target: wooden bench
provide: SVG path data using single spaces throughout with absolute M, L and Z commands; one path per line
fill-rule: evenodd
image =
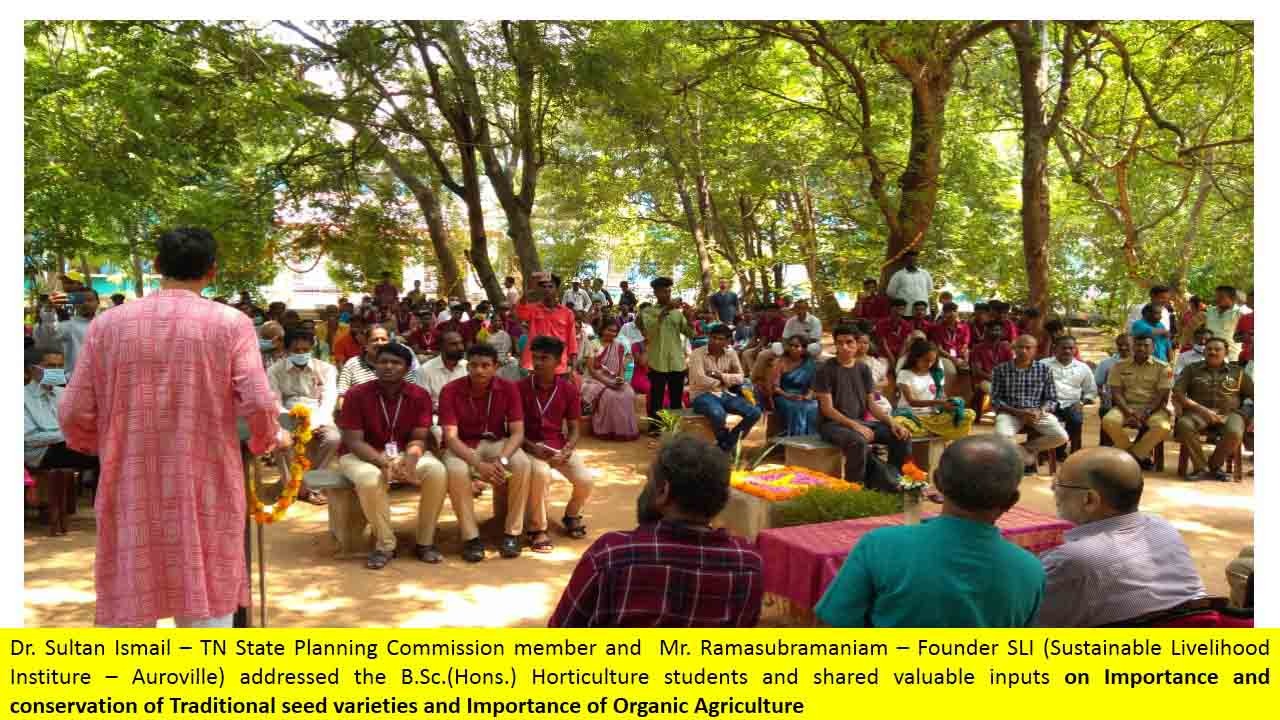
M 366 531 L 368 524 L 351 481 L 335 469 L 317 469 L 304 473 L 303 482 L 309 490 L 321 492 L 326 496 L 330 531 L 338 546 L 337 553 L 339 557 L 361 554 L 368 551 L 372 545 Z
M 785 448 L 785 463 L 790 466 L 804 467 L 836 477 L 843 477 L 844 451 L 816 435 L 777 438 L 776 442 Z M 941 437 L 932 436 L 911 439 L 911 457 L 917 467 L 927 472 L 931 483 L 947 442 Z M 873 444 L 872 449 L 884 446 Z

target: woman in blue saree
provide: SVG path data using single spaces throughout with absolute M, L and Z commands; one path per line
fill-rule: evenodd
M 781 417 L 785 436 L 799 436 L 817 433 L 818 405 L 812 387 L 816 375 L 817 363 L 808 351 L 809 342 L 805 337 L 797 335 L 790 338 L 786 343 L 782 357 L 777 361 L 772 391 L 774 407 Z

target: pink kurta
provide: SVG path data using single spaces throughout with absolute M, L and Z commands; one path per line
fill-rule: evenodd
M 91 325 L 73 378 L 60 403 L 60 420 L 68 447 L 99 455 L 101 468 L 96 499 L 97 541 L 95 568 L 98 625 L 153 625 L 157 619 L 169 617 L 201 618 L 228 615 L 247 603 L 249 590 L 244 551 L 246 502 L 236 417 L 245 417 L 251 430 L 250 450 L 264 453 L 278 430 L 276 402 L 261 364 L 257 337 L 250 319 L 233 308 L 206 300 L 186 290 L 164 290 L 98 316 Z

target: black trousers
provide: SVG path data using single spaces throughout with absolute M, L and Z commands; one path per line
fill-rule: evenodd
M 681 409 L 686 375 L 686 371 L 666 372 L 658 372 L 650 369 L 648 377 L 651 386 L 647 401 L 649 417 L 656 417 L 658 411 L 664 408 L 663 397 L 665 391 L 670 401 L 664 406 L 673 409 Z
M 63 443 L 58 443 L 48 447 L 38 469 L 42 470 L 57 469 L 82 470 L 98 469 L 99 465 L 98 457 L 80 453 L 70 449 Z
M 819 427 L 819 436 L 845 451 L 844 481 L 863 484 L 871 444 L 858 432 L 846 426 L 833 422 L 822 422 Z M 899 472 L 911 452 L 911 441 L 899 439 L 893 432 L 890 426 L 877 421 L 864 424 L 875 433 L 872 443 L 887 445 L 890 465 Z M 887 491 L 890 488 L 872 488 Z

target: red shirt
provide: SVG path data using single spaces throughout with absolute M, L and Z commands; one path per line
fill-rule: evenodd
M 363 352 L 363 348 L 356 340 L 352 333 L 348 332 L 339 338 L 333 345 L 332 352 L 335 362 L 336 367 L 341 368 L 348 360 L 359 355 Z
M 472 396 L 470 377 L 464 377 L 450 382 L 442 389 L 438 400 L 439 422 L 441 426 L 456 426 L 461 440 L 470 447 L 475 447 L 487 431 L 500 440 L 508 436 L 507 422 L 523 422 L 524 416 L 520 392 L 515 383 L 495 376 L 491 381 L 491 388 L 478 398 Z
M 398 297 L 398 289 L 393 283 L 380 283 L 375 288 L 374 294 L 377 302 L 381 305 L 388 305 L 395 302 Z
M 763 593 L 763 563 L 760 555 L 746 542 L 729 535 L 726 530 L 680 524 L 664 520 L 628 531 L 607 532 L 595 541 L 581 557 L 547 625 L 555 627 L 754 627 L 759 619 Z
M 930 334 L 934 326 L 934 324 L 927 318 L 913 318 L 906 318 L 911 325 L 911 331 L 920 331 L 926 334 L 926 338 Z
M 886 318 L 878 323 L 875 331 L 882 351 L 895 356 L 901 355 L 907 338 L 913 330 L 913 324 L 898 315 Z
M 526 419 L 525 432 L 526 439 L 535 444 L 540 442 L 556 450 L 563 448 L 566 442 L 564 420 L 574 422 L 581 418 L 581 398 L 577 386 L 558 375 L 552 389 L 547 390 L 535 386 L 532 375 L 521 380 L 518 385 L 522 401 L 524 415 Z
M 1241 343 L 1241 350 L 1238 356 L 1238 361 L 1243 364 L 1247 364 L 1251 360 L 1252 356 L 1255 311 L 1242 316 L 1237 323 L 1236 329 L 1236 333 L 1243 336 Z
M 562 304 L 548 308 L 540 303 L 520 303 L 515 307 L 518 319 L 529 323 L 528 332 L 530 339 L 540 336 L 549 336 L 559 339 L 565 344 L 566 348 L 560 364 L 555 373 L 562 374 L 568 373 L 568 357 L 578 355 L 578 336 L 575 327 L 576 323 L 574 313 Z M 526 344 L 521 356 L 521 366 L 528 370 L 532 370 L 531 342 Z
M 483 326 L 483 321 L 475 316 L 466 321 L 458 323 L 458 330 L 462 336 L 465 344 L 469 346 L 475 343 L 478 333 Z
M 994 345 L 984 341 L 974 345 L 970 352 L 970 367 L 990 375 L 996 366 L 1014 359 L 1014 354 L 1010 344 L 1002 340 L 998 344 Z
M 889 316 L 891 310 L 890 299 L 884 293 L 879 293 L 869 298 L 860 298 L 855 306 L 853 314 L 855 318 L 864 319 L 877 322 Z
M 1010 319 L 1003 320 L 1004 340 L 1011 343 L 1023 334 L 1019 326 Z
M 406 339 L 409 345 L 417 351 L 425 353 L 433 347 L 432 342 L 432 331 L 423 324 L 407 335 Z
M 416 429 L 429 429 L 432 424 L 432 401 L 428 392 L 416 384 L 408 381 L 403 382 L 400 399 L 393 401 L 388 400 L 382 395 L 380 382 L 376 381 L 354 386 L 346 392 L 342 411 L 336 419 L 337 426 L 343 429 L 363 431 L 365 442 L 381 452 L 388 442 L 396 442 L 402 453 L 407 446 L 412 432 Z M 343 442 L 339 449 L 339 455 L 349 454 L 350 450 Z
M 954 327 L 939 323 L 933 326 L 928 336 L 931 341 L 938 345 L 942 353 L 954 358 L 967 358 L 970 342 L 970 329 L 968 323 L 957 323 Z

